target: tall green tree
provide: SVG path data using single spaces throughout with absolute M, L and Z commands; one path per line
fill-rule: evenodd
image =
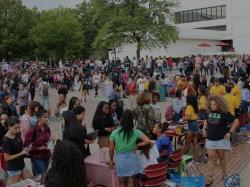
M 30 55 L 30 51 L 32 50 L 32 46 L 30 44 L 29 36 L 29 32 L 32 28 L 33 24 L 35 26 L 37 13 L 36 9 L 30 10 L 23 6 L 21 0 L 0 0 L 0 59 L 4 58 L 8 60 L 12 58 L 20 58 L 25 57 Z
M 63 59 L 63 60 L 76 58 L 81 57 L 83 52 L 84 38 L 83 32 L 82 32 L 80 23 L 78 21 L 77 14 L 75 10 L 67 8 L 60 8 L 44 11 L 42 11 L 40 15 L 39 22 L 31 31 L 31 37 L 36 46 L 35 52 L 38 57 L 49 60 L 56 60 Z
M 76 10 L 78 14 L 79 21 L 81 25 L 82 30 L 84 33 L 85 38 L 84 49 L 83 49 L 85 57 L 87 58 L 91 56 L 94 57 L 104 57 L 108 55 L 108 46 L 103 45 L 98 47 L 93 46 L 93 42 L 94 42 L 98 32 L 105 24 L 105 23 L 113 17 L 113 8 L 114 8 L 108 1 L 104 0 L 91 0 L 89 1 L 84 1 L 80 4 L 77 6 Z
M 175 27 L 172 23 L 172 17 L 173 9 L 177 4 L 175 0 L 121 0 L 112 1 L 104 1 L 112 7 L 112 11 L 113 15 L 111 19 L 107 20 L 103 26 L 98 32 L 97 36 L 93 44 L 96 49 L 105 47 L 112 48 L 116 48 L 126 44 L 136 43 L 137 47 L 136 53 L 138 58 L 140 58 L 140 53 L 142 49 L 150 49 L 156 47 L 167 47 L 171 43 L 175 42 L 178 37 L 178 34 Z

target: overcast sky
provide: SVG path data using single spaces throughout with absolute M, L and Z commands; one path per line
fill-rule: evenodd
M 47 9 L 56 8 L 61 5 L 61 6 L 68 7 L 73 7 L 77 4 L 78 4 L 83 1 L 81 0 L 22 0 L 24 5 L 25 5 L 30 8 L 35 7 L 37 7 L 39 9 Z

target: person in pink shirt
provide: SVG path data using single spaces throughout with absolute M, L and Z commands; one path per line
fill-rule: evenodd
M 20 120 L 21 126 L 20 124 L 21 138 L 23 142 L 25 141 L 25 137 L 29 129 L 33 127 L 37 124 L 37 120 L 38 121 L 36 116 L 35 115 L 36 102 L 29 102 L 27 106 L 26 105 L 25 114 L 21 116 Z
M 137 87 L 136 83 L 134 79 L 135 78 L 131 78 L 131 82 L 132 83 L 128 84 L 129 100 L 129 108 L 132 109 L 136 107 L 136 101 Z
M 122 83 L 122 87 L 124 92 L 123 93 L 123 98 L 125 98 L 126 97 L 125 92 L 125 90 L 127 86 L 129 76 L 127 72 L 124 70 L 123 70 L 121 75 Z

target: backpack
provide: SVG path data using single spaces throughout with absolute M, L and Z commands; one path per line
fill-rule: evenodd
M 190 162 L 186 165 L 185 172 L 187 176 L 201 176 L 202 175 L 198 168 L 194 163 L 192 160 L 191 162 Z
M 170 106 L 168 106 L 166 110 L 165 117 L 167 121 L 172 120 L 174 116 L 174 112 L 173 107 L 171 104 Z
M 45 85 L 43 82 L 42 89 L 42 95 L 44 96 L 48 96 L 49 94 L 49 88 L 47 82 Z

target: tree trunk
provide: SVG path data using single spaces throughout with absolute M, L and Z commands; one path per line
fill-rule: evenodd
M 140 59 L 141 45 L 141 40 L 139 39 L 137 39 L 137 47 L 136 51 L 137 59 L 139 60 Z

